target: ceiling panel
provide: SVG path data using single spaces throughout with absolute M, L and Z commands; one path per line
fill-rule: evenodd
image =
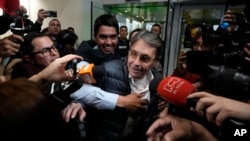
M 149 3 L 134 3 L 118 4 L 108 5 L 104 5 L 105 9 L 109 10 L 112 13 L 121 15 L 127 18 L 129 17 L 130 18 L 140 21 L 148 22 L 161 23 L 165 23 L 168 9 L 167 4 L 168 6 L 168 2 L 153 2 Z

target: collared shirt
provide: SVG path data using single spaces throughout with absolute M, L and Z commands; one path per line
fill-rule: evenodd
M 142 98 L 142 99 L 146 99 L 149 103 L 150 99 L 149 84 L 150 82 L 154 77 L 151 71 L 149 71 L 148 74 L 146 74 L 143 78 L 139 79 L 135 79 L 130 76 L 132 75 L 129 75 L 129 80 L 131 89 L 131 93 L 144 94 L 145 94 Z
M 139 79 L 134 79 L 130 74 L 129 77 L 129 81 L 131 89 L 131 93 L 143 94 L 145 95 L 141 98 L 148 100 L 149 103 L 150 101 L 150 97 L 149 84 L 151 80 L 153 80 L 154 77 L 151 71 L 149 71 L 143 78 Z M 133 129 L 136 124 L 138 119 L 136 119 L 131 116 L 129 116 L 127 120 L 125 128 L 123 134 L 122 132 L 122 136 L 126 136 L 132 133 L 133 131 Z

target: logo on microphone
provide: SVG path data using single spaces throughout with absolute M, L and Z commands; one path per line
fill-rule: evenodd
M 164 85 L 163 89 L 171 93 L 172 94 L 176 94 L 179 90 L 180 88 L 184 83 L 185 82 L 180 79 L 176 77 L 170 77 L 166 84 Z

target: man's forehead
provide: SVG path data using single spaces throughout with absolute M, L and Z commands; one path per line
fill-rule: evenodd
M 108 37 L 113 36 L 117 36 L 117 34 L 115 33 L 111 34 L 113 33 L 100 33 L 97 35 L 102 36 L 107 36 Z
M 37 37 L 33 39 L 31 43 L 32 43 L 33 46 L 35 46 L 39 44 L 39 45 L 42 44 L 40 45 L 45 44 L 53 44 L 53 42 L 50 37 L 46 36 L 41 36 L 43 37 Z

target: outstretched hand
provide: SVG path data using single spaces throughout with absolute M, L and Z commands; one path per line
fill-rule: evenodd
M 186 98 L 199 98 L 199 99 L 196 105 L 195 111 L 196 111 L 198 115 L 203 116 L 201 117 L 206 116 L 207 120 L 211 122 L 216 124 L 217 126 L 221 126 L 226 119 L 234 119 L 242 121 L 246 121 L 249 122 L 250 120 L 250 111 L 246 110 L 250 108 L 250 104 L 227 98 L 215 95 L 205 92 L 197 92 L 192 94 L 191 94 Z
M 37 81 L 35 82 L 48 81 L 52 81 L 56 82 L 65 81 L 69 81 L 73 79 L 73 76 L 67 75 L 65 72 L 65 67 L 68 62 L 74 59 L 78 59 L 82 60 L 83 58 L 77 55 L 70 54 L 63 57 L 59 58 L 54 61 L 48 66 L 43 70 L 37 74 L 31 77 L 30 80 Z

